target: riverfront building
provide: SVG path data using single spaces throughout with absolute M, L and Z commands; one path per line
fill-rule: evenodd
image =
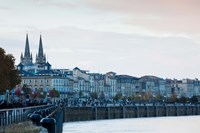
M 53 69 L 50 64 L 46 59 L 46 54 L 44 53 L 43 46 L 42 37 L 40 34 L 38 52 L 36 55 L 35 61 L 33 61 L 33 57 L 30 50 L 28 34 L 26 34 L 25 49 L 24 53 L 21 53 L 20 62 L 17 66 L 18 69 L 22 78 L 21 86 L 26 85 L 34 92 L 38 90 L 48 92 L 53 88 L 59 91 L 62 98 L 73 97 L 77 98 L 82 97 L 89 98 L 93 93 L 97 93 L 97 97 L 102 97 L 106 99 L 110 99 L 114 98 L 117 94 L 121 94 L 121 96 L 127 98 L 136 95 L 146 94 L 156 97 L 157 95 L 161 95 L 165 97 L 169 97 L 175 94 L 179 97 L 184 96 L 189 97 L 196 96 L 200 96 L 200 81 L 197 79 L 185 79 L 181 80 L 173 79 L 165 79 L 154 76 L 135 77 L 128 75 L 119 75 L 114 72 L 109 72 L 105 74 L 97 73 L 91 73 L 86 70 L 82 70 L 76 66 L 73 70 L 65 69 Z

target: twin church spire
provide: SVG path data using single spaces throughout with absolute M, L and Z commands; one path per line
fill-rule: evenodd
M 46 61 L 46 56 L 43 52 L 43 49 L 42 38 L 40 34 L 39 47 L 38 54 L 36 54 L 36 62 L 39 66 L 43 67 L 41 66 L 45 65 Z
M 33 64 L 33 62 L 32 53 L 30 53 L 30 49 L 29 44 L 28 34 L 26 34 L 26 39 L 25 46 L 24 57 L 22 53 L 21 55 L 21 61 L 20 61 L 23 65 L 28 66 L 34 65 Z M 46 63 L 46 56 L 43 51 L 42 36 L 40 35 L 39 45 L 38 54 L 36 54 L 36 60 L 35 65 L 36 63 L 38 67 L 44 67 Z
M 26 34 L 26 38 L 25 51 L 24 56 L 27 57 L 31 57 L 30 52 L 29 43 L 28 34 Z
M 25 65 L 29 65 L 33 64 L 32 61 L 32 54 L 30 54 L 30 50 L 29 43 L 28 34 L 26 34 L 26 38 L 25 47 L 24 57 L 22 52 L 21 55 L 21 63 Z

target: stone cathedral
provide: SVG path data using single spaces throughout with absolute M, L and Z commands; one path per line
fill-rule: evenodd
M 30 52 L 29 41 L 28 34 L 26 34 L 25 49 L 24 53 L 25 54 L 21 53 L 20 62 L 17 66 L 17 67 L 20 72 L 20 74 L 25 75 L 33 75 L 38 74 L 42 72 L 47 72 L 51 70 L 51 66 L 47 60 L 46 61 L 46 56 L 43 51 L 43 48 L 42 37 L 40 34 L 39 45 L 38 53 L 36 53 L 36 58 L 34 63 L 33 60 L 32 53 Z

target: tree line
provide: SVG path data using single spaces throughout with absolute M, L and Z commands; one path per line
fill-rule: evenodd
M 4 49 L 0 47 L 0 94 L 5 94 L 6 90 L 11 90 L 16 87 L 15 86 L 21 82 L 21 76 L 20 78 L 19 73 L 15 66 L 15 59 L 13 55 L 11 54 L 6 54 L 5 50 Z

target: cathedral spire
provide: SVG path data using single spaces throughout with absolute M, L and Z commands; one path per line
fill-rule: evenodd
M 23 62 L 23 53 L 21 53 L 20 62 Z
M 43 57 L 44 56 L 43 51 L 42 38 L 40 34 L 39 46 L 38 57 Z
M 25 55 L 21 54 L 21 63 L 24 65 L 28 65 L 32 64 L 32 57 L 31 57 L 29 44 L 28 33 L 26 35 L 25 49 L 24 54 Z
M 44 52 L 43 54 L 43 49 L 42 36 L 40 35 L 39 45 L 38 54 L 36 54 L 36 63 L 37 63 L 39 67 L 44 67 L 44 66 L 46 62 L 46 58 Z
M 25 50 L 24 57 L 29 58 L 30 58 L 30 52 L 29 43 L 28 34 L 27 32 L 26 37 Z
M 21 58 L 23 58 L 23 53 L 21 53 Z

